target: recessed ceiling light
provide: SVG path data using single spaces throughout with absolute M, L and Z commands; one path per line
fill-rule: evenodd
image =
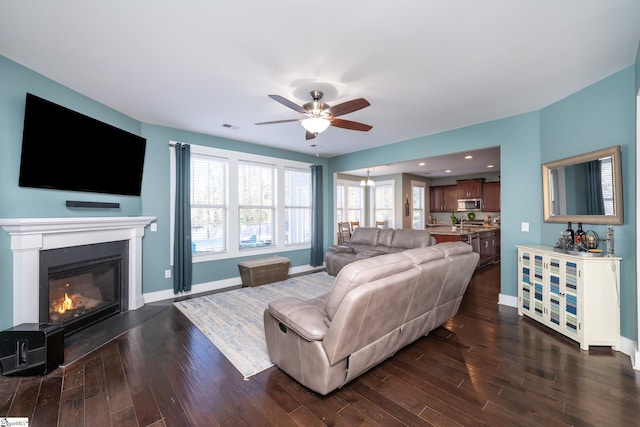
M 452 171 L 448 169 L 449 170 L 445 170 L 445 173 L 451 173 Z
M 471 159 L 474 157 L 472 155 L 469 155 L 465 156 L 465 159 Z
M 425 166 L 426 163 L 425 162 L 421 162 L 417 165 L 421 166 Z
M 494 168 L 494 165 L 493 164 L 489 164 L 488 166 L 487 164 L 487 168 Z

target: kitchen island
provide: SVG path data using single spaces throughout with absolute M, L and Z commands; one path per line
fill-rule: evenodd
M 480 259 L 477 266 L 480 267 L 496 262 L 500 260 L 500 227 L 495 225 L 488 226 L 473 224 L 465 224 L 463 228 L 458 223 L 454 232 L 451 225 L 429 225 L 428 230 L 438 243 L 442 242 L 461 241 L 472 245 L 474 251 L 480 254 Z

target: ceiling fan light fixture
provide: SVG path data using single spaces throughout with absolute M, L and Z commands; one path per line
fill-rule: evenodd
M 326 130 L 330 126 L 331 122 L 327 118 L 319 117 L 310 117 L 301 121 L 302 125 L 307 131 L 311 133 L 318 134 Z

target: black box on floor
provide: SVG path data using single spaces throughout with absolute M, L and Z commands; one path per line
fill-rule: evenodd
M 61 324 L 39 323 L 25 323 L 0 332 L 0 373 L 4 376 L 22 376 L 43 375 L 58 367 L 64 360 L 64 328 Z

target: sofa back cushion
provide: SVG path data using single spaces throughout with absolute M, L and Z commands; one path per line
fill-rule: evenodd
M 380 229 L 378 236 L 376 245 L 374 250 L 381 253 L 388 253 L 389 251 L 395 230 L 391 228 L 384 229 Z
M 325 307 L 325 311 L 329 319 L 332 319 L 345 296 L 352 290 L 360 286 L 407 270 L 413 268 L 413 263 L 410 258 L 399 253 L 379 256 L 354 262 L 344 267 L 337 276 L 329 293 Z
M 426 247 L 431 245 L 431 237 L 430 232 L 424 230 L 402 229 L 396 229 L 393 234 L 389 252 L 398 252 L 413 248 Z
M 352 236 L 351 236 L 349 245 L 353 248 L 355 253 L 356 253 L 368 250 L 373 250 L 377 242 L 378 236 L 380 229 L 372 227 L 357 227 L 353 232 Z

